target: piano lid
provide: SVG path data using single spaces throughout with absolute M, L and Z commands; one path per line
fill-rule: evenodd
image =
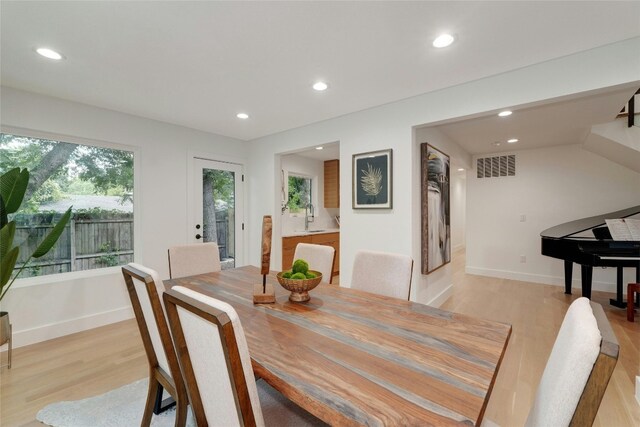
M 640 213 L 640 206 L 633 207 L 614 212 L 581 219 L 569 222 L 552 227 L 541 232 L 541 237 L 558 239 L 567 238 L 570 236 L 605 224 L 605 219 L 617 219 L 629 217 Z

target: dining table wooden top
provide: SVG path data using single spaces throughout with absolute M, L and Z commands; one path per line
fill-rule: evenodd
M 421 304 L 323 283 L 310 292 L 311 298 L 307 303 L 295 303 L 288 300 L 289 292 L 279 286 L 274 273 L 267 275 L 267 282 L 275 285 L 276 303 L 253 305 L 253 284 L 263 283 L 258 267 L 244 267 L 165 281 L 167 288 L 180 285 L 229 303 L 238 313 L 245 333 L 255 374 L 300 406 L 331 425 L 407 426 L 480 424 L 511 333 L 510 325 L 445 311 Z

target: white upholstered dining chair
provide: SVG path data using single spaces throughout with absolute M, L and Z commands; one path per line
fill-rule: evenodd
M 149 381 L 147 397 L 142 419 L 141 426 L 149 426 L 152 418 L 153 413 L 157 414 L 166 409 L 167 402 L 162 401 L 163 388 L 174 398 L 176 405 L 176 416 L 175 427 L 185 426 L 187 414 L 188 397 L 183 381 L 165 313 L 164 306 L 161 296 L 164 290 L 164 285 L 157 272 L 138 264 L 132 263 L 122 267 L 122 271 L 145 350 L 149 366 Z
M 200 243 L 185 245 L 175 246 L 168 249 L 169 268 L 170 272 L 170 278 L 177 278 L 207 273 L 221 271 L 221 266 L 219 248 L 217 244 L 212 242 Z
M 590 302 L 587 298 L 582 297 L 575 300 L 570 306 L 562 323 L 540 381 L 533 404 L 525 424 L 526 427 L 541 427 L 592 426 L 602 399 L 618 358 L 619 345 L 603 310 L 599 304 Z M 497 426 L 491 420 L 483 420 L 482 427 Z
M 252 369 L 248 347 L 240 320 L 234 308 L 226 303 L 181 286 L 175 286 L 163 295 L 171 328 L 175 341 L 180 365 L 183 372 L 194 417 L 197 425 L 222 426 L 292 426 L 325 425 L 321 421 L 278 393 L 263 381 L 256 383 Z
M 355 255 L 352 274 L 351 287 L 357 289 L 392 297 L 409 300 L 412 274 L 413 262 L 412 258 L 406 255 L 364 250 L 360 250 Z
M 298 243 L 295 250 L 294 256 L 294 260 L 303 259 L 308 262 L 310 269 L 318 271 L 323 274 L 323 282 L 332 283 L 332 278 L 335 255 L 335 249 L 330 246 L 320 245 L 316 244 Z

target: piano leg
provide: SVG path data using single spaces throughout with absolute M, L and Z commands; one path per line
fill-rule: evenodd
M 593 267 L 588 265 L 581 265 L 581 272 L 582 292 L 582 296 L 591 299 L 592 275 L 593 271 Z
M 610 299 L 610 304 L 616 307 L 621 308 L 626 308 L 627 304 L 623 297 L 623 267 L 617 267 L 616 295 L 616 299 Z
M 565 286 L 565 294 L 571 294 L 572 282 L 573 261 L 564 260 Z

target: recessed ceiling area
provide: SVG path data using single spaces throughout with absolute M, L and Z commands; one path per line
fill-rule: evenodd
M 462 147 L 471 154 L 483 154 L 569 144 L 583 143 L 593 125 L 611 122 L 637 90 L 637 86 L 621 88 L 615 88 L 603 93 L 593 94 L 567 100 L 554 101 L 541 105 L 524 108 L 509 107 L 514 113 L 506 117 L 499 117 L 496 112 L 477 118 L 460 120 L 433 126 Z M 514 143 L 507 143 L 511 139 L 519 139 Z
M 322 161 L 336 159 L 340 159 L 340 146 L 339 142 L 334 142 L 332 143 L 322 144 L 322 150 L 317 150 L 316 147 L 293 153 L 287 153 L 290 154 L 295 154 L 300 156 Z
M 248 140 L 515 69 L 638 36 L 640 2 L 443 2 L 113 2 L 1 1 L 0 21 L 1 78 L 2 85 L 246 140 Z M 35 49 L 44 46 L 64 54 L 63 61 L 52 61 L 35 54 Z M 442 32 L 455 35 L 455 43 L 440 50 L 431 44 Z M 311 87 L 318 81 L 328 82 L 329 90 L 318 92 Z M 246 112 L 251 119 L 237 120 L 237 113 Z

